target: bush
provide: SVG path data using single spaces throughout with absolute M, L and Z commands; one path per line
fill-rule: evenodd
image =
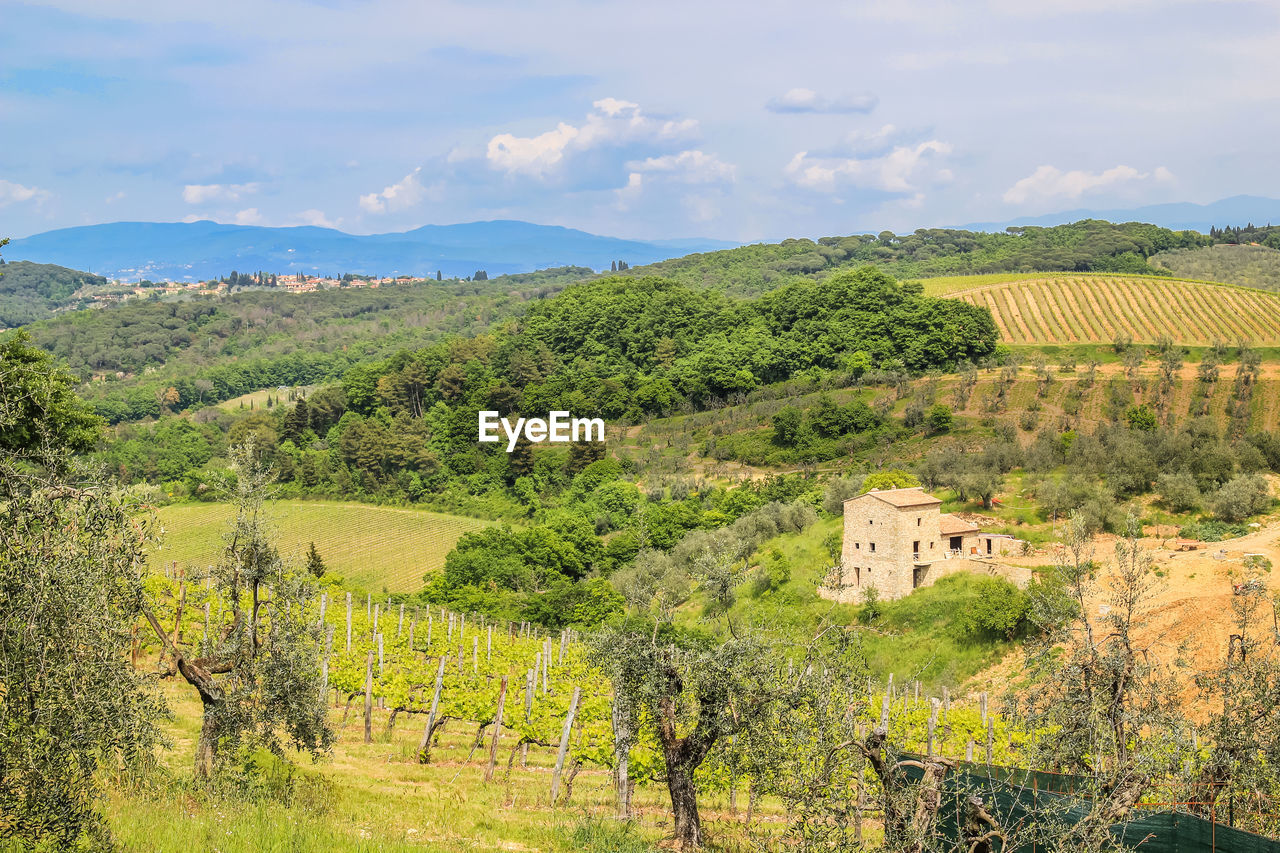
M 1230 522 L 1239 521 L 1250 516 L 1263 512 L 1269 508 L 1271 501 L 1269 488 L 1264 477 L 1258 474 L 1236 476 L 1222 486 L 1210 501 L 1212 513 L 1218 519 Z
M 1185 470 L 1172 473 L 1160 474 L 1157 481 L 1157 491 L 1164 505 L 1171 510 L 1179 512 L 1191 511 L 1199 506 L 1201 495 L 1194 476 Z
M 958 626 L 965 637 L 972 639 L 999 639 L 1012 640 L 1024 633 L 1028 623 L 1028 595 L 1008 581 L 993 577 L 981 577 L 976 585 L 978 595 L 959 617 Z
M 953 427 L 954 417 L 952 410 L 944 404 L 939 403 L 930 408 L 925 418 L 926 425 L 930 433 L 935 434 L 947 432 Z
M 1218 521 L 1201 521 L 1181 527 L 1178 534 L 1181 538 L 1197 540 L 1207 542 L 1215 542 L 1239 537 L 1245 535 L 1248 531 L 1247 526 L 1242 524 L 1231 524 Z
M 873 585 L 869 585 L 864 588 L 862 606 L 858 612 L 858 620 L 864 624 L 873 624 L 884 614 L 884 606 L 880 599 L 878 591 Z
M 791 566 L 788 558 L 777 549 L 772 549 L 765 563 L 765 570 L 770 590 L 776 590 L 788 582 L 791 577 Z
M 920 482 L 915 476 L 908 472 L 900 469 L 886 469 L 869 475 L 862 481 L 862 492 L 868 492 L 872 489 L 885 490 L 920 486 Z

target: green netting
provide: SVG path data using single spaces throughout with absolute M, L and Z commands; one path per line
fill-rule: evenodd
M 970 797 L 981 797 L 983 808 L 1016 840 L 1020 830 L 1033 825 L 1071 827 L 1088 813 L 1090 805 L 1086 796 L 1076 794 L 1087 790 L 1087 778 L 1068 775 L 962 763 L 946 775 L 938 818 L 938 831 L 943 839 L 958 846 L 966 836 L 966 822 L 971 819 Z M 1110 827 L 1114 836 L 1124 845 L 1147 853 L 1280 853 L 1278 841 L 1189 814 L 1174 812 L 1138 812 L 1127 822 Z M 991 848 L 1000 853 L 1042 853 L 1043 848 L 1030 842 L 1007 848 L 996 838 Z M 922 768 L 904 767 L 909 778 L 917 781 L 923 776 Z

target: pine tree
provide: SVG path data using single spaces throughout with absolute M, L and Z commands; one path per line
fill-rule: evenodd
M 320 578 L 326 573 L 327 569 L 318 551 L 314 542 L 310 542 L 306 560 L 306 568 L 316 579 Z

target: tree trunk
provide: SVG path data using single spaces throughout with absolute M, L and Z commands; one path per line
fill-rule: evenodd
M 666 765 L 668 786 L 671 799 L 674 821 L 674 837 L 679 849 L 690 850 L 699 848 L 702 844 L 702 837 L 696 789 L 693 778 L 693 768 L 674 762 L 669 756 Z
M 194 760 L 194 772 L 197 779 L 207 780 L 211 777 L 215 765 L 220 729 L 218 714 L 222 702 L 211 699 L 206 699 L 202 694 L 203 706 L 203 715 L 201 729 Z

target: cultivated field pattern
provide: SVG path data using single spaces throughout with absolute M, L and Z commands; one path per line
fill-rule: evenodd
M 1078 275 L 1030 278 L 951 291 L 947 295 L 991 310 L 1003 341 L 1010 344 L 1107 343 L 1124 334 L 1136 342 L 1154 342 L 1164 335 L 1183 345 L 1208 345 L 1218 341 L 1234 344 L 1243 339 L 1258 347 L 1280 346 L 1280 295 L 1238 287 L 1144 277 Z
M 372 590 L 412 592 L 422 588 L 424 573 L 441 569 L 447 554 L 462 535 L 486 526 L 487 521 L 417 510 L 331 502 L 281 501 L 270 506 L 270 516 L 282 557 L 302 563 L 309 543 L 314 542 L 328 570 Z M 223 546 L 222 538 L 232 511 L 226 504 L 200 504 L 164 507 L 157 513 L 164 532 L 161 545 L 150 557 L 170 567 L 175 561 L 179 567 L 205 567 L 217 561 Z

